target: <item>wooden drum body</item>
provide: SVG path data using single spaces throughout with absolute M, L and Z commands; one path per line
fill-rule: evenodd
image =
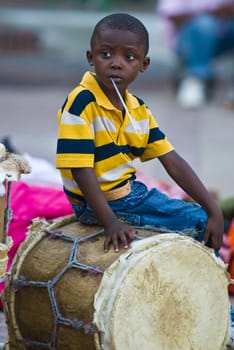
M 134 242 L 129 250 L 115 254 L 112 249 L 107 253 L 103 252 L 104 235 L 100 227 L 83 225 L 76 222 L 73 215 L 52 224 L 35 220 L 26 239 L 20 247 L 14 260 L 7 281 L 3 299 L 9 335 L 8 350 L 33 350 L 46 349 L 69 350 L 174 350 L 223 350 L 229 328 L 229 306 L 228 289 L 229 279 L 223 263 L 208 249 L 191 239 L 182 237 L 176 234 L 156 234 L 146 230 L 138 230 L 138 235 L 145 238 Z

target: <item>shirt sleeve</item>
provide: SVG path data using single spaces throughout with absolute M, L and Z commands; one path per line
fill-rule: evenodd
M 56 166 L 59 169 L 66 168 L 89 167 L 94 167 L 94 153 L 95 149 L 94 138 L 92 127 L 92 123 L 87 119 L 85 117 L 85 108 L 81 111 L 79 110 L 80 104 L 78 103 L 79 95 L 77 95 L 75 99 L 68 100 L 66 104 L 63 109 L 59 110 L 58 115 L 58 136 L 57 143 Z

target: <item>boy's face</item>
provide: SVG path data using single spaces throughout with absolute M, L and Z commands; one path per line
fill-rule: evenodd
M 145 45 L 141 42 L 141 38 L 137 34 L 127 30 L 109 29 L 100 29 L 94 39 L 91 51 L 87 51 L 87 58 L 90 64 L 94 66 L 97 80 L 100 85 L 107 96 L 109 97 L 113 94 L 114 88 L 110 79 L 114 79 L 121 93 L 122 93 L 123 95 L 129 84 L 135 80 L 139 72 L 143 72 L 148 66 L 150 61 L 149 57 L 145 57 Z

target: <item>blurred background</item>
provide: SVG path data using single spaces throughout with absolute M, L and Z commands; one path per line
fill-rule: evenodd
M 89 47 L 89 39 L 94 26 L 99 19 L 111 12 L 127 12 L 134 15 L 143 21 L 149 32 L 151 65 L 147 71 L 131 86 L 130 90 L 144 99 L 154 114 L 160 125 L 177 150 L 190 164 L 209 188 L 216 191 L 223 198 L 234 196 L 234 164 L 233 160 L 234 144 L 234 109 L 228 99 L 234 79 L 233 57 L 225 57 L 214 63 L 216 85 L 212 100 L 207 104 L 198 109 L 185 109 L 178 104 L 175 97 L 174 81 L 177 59 L 167 42 L 164 22 L 156 12 L 156 0 L 69 0 L 65 1 L 53 0 L 0 0 L 0 91 L 1 117 L 0 141 L 7 137 L 18 152 L 42 158 L 54 164 L 57 132 L 56 119 L 57 110 L 62 105 L 67 94 L 79 81 L 85 71 L 90 69 L 86 61 L 86 51 Z M 171 182 L 157 161 L 137 165 L 146 176 L 160 181 Z

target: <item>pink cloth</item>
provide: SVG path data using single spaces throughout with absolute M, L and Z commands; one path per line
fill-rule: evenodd
M 24 240 L 29 226 L 33 218 L 42 218 L 49 220 L 68 215 L 73 213 L 71 206 L 65 196 L 63 189 L 59 189 L 46 187 L 42 187 L 29 185 L 20 181 L 12 184 L 11 197 L 11 206 L 13 217 L 9 225 L 8 235 L 12 237 L 14 243 L 9 253 L 9 258 L 8 269 L 9 269 L 19 246 Z M 4 283 L 0 283 L 0 295 L 4 288 Z M 2 304 L 0 300 L 0 309 L 2 308 Z
M 190 14 L 192 15 L 217 9 L 222 6 L 227 5 L 233 6 L 233 0 L 158 0 L 157 3 L 157 10 L 160 15 L 168 17 L 168 16 L 179 15 Z
M 234 7 L 234 3 L 233 0 L 158 0 L 156 8 L 158 15 L 164 20 L 165 30 L 165 35 L 168 41 L 168 45 L 173 47 L 175 41 L 176 33 L 176 29 L 172 21 L 169 20 L 170 16 L 183 15 L 190 15 L 192 16 L 204 13 L 213 11 L 223 6 L 228 5 Z
M 222 246 L 219 251 L 220 256 L 225 263 L 228 264 L 231 262 L 232 255 L 232 251 L 229 238 L 225 233 L 223 237 L 223 242 Z

